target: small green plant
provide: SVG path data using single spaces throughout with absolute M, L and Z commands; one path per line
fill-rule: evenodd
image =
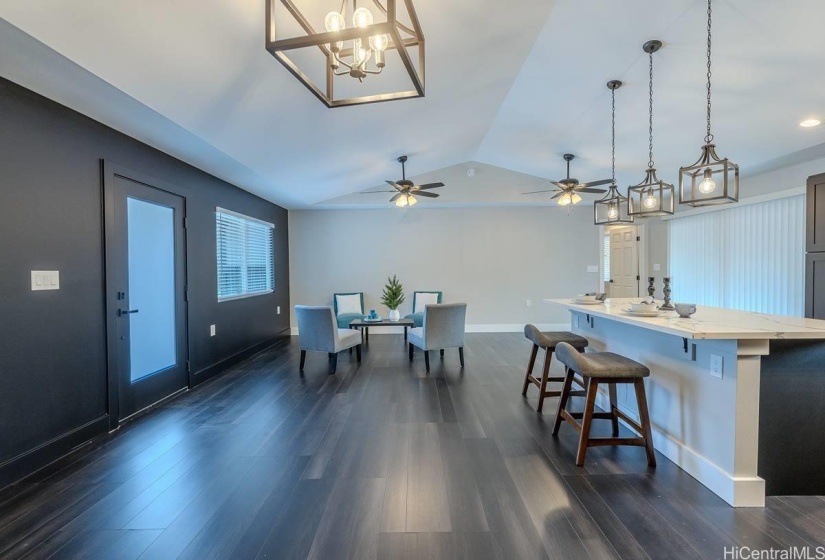
M 381 301 L 389 310 L 397 310 L 400 305 L 405 301 L 405 298 L 402 285 L 395 275 L 388 277 L 388 281 L 383 290 Z

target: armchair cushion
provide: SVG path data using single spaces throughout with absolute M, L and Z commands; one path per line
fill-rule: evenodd
M 362 340 L 360 331 L 346 328 L 348 329 L 338 329 L 338 340 L 336 346 L 336 352 L 344 350 L 361 344 Z
M 409 329 L 408 334 L 408 343 L 412 344 L 417 347 L 423 349 L 424 347 L 424 337 L 423 328 L 419 327 Z
M 413 328 L 408 333 L 408 342 L 424 350 L 429 350 L 459 347 L 463 347 L 465 339 L 465 328 L 466 304 L 461 303 L 443 304 L 428 305 L 424 314 L 424 325 L 420 328 Z
M 414 297 L 414 306 L 413 313 L 415 314 L 419 313 L 423 314 L 425 310 L 426 305 L 440 303 L 441 296 L 441 292 L 415 292 Z
M 359 313 L 357 314 L 340 314 L 336 317 L 337 325 L 339 329 L 348 329 L 351 322 L 355 320 L 363 319 L 365 316 Z
M 337 316 L 354 314 L 363 315 L 362 295 L 354 293 L 352 294 L 335 294 L 335 302 L 336 314 Z
M 423 312 L 419 313 L 412 313 L 405 316 L 405 319 L 413 319 L 415 327 L 422 327 L 423 325 L 424 313 Z

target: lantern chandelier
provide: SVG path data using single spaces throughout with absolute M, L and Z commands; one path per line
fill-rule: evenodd
M 657 52 L 662 46 L 662 42 L 657 40 L 646 41 L 642 48 L 649 56 L 649 161 L 644 180 L 640 183 L 629 187 L 627 196 L 628 200 L 628 214 L 631 216 L 648 217 L 674 214 L 674 186 L 661 180 L 657 176 L 653 156 L 653 53 Z
M 707 98 L 706 115 L 707 121 L 706 132 L 700 158 L 692 165 L 680 168 L 679 202 L 696 207 L 717 204 L 724 204 L 738 201 L 739 189 L 739 167 L 726 158 L 722 159 L 716 154 L 713 134 L 711 132 L 711 57 L 712 35 L 712 11 L 711 0 L 707 0 Z
M 615 172 L 615 92 L 624 84 L 618 80 L 612 80 L 607 83 L 607 87 L 611 90 L 611 104 L 612 162 L 612 178 L 608 193 L 602 198 L 594 203 L 594 225 L 606 225 L 630 223 L 634 223 L 634 218 L 628 214 L 628 199 L 620 194 L 616 183 Z
M 329 12 L 324 19 L 325 32 L 317 32 L 310 21 L 296 6 L 294 0 L 267 0 L 266 20 L 267 26 L 266 49 L 329 108 L 419 97 L 424 97 L 424 39 L 412 0 L 386 0 L 386 6 L 378 0 L 361 0 L 362 4 L 372 7 L 383 21 L 376 22 L 372 11 L 366 6 L 358 4 L 358 0 L 342 0 L 339 10 Z M 348 76 L 362 82 L 370 75 L 381 74 L 387 64 L 386 57 L 389 51 L 396 51 L 412 85 L 411 89 L 343 98 L 336 98 L 334 85 L 337 77 Z M 289 51 L 308 47 L 319 49 L 316 64 L 325 64 L 325 83 L 322 89 L 287 55 Z M 278 38 L 276 31 L 287 13 L 300 25 L 306 35 L 290 38 Z M 405 25 L 398 20 L 398 6 L 403 7 L 411 26 Z M 417 50 L 418 64 L 414 64 L 410 50 Z

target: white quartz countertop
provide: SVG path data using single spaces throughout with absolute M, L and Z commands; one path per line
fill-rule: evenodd
M 704 306 L 697 306 L 697 312 L 689 319 L 679 318 L 675 311 L 651 318 L 627 315 L 623 310 L 629 308 L 629 303 L 641 301 L 641 298 L 609 299 L 604 303 L 596 305 L 577 304 L 572 299 L 544 299 L 548 303 L 564 306 L 570 310 L 588 314 L 635 326 L 691 339 L 825 339 L 825 321 L 795 317 L 781 316 Z

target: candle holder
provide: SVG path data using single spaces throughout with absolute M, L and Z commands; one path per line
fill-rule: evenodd
M 647 290 L 649 297 L 653 298 L 655 293 L 655 289 L 654 285 L 655 277 L 649 277 L 648 280 L 649 284 L 647 288 Z
M 675 307 L 671 304 L 671 300 L 670 296 L 671 292 L 670 284 L 671 280 L 668 276 L 663 278 L 664 285 L 663 289 L 664 299 L 664 303 L 658 308 L 661 310 L 668 311 L 675 310 Z

